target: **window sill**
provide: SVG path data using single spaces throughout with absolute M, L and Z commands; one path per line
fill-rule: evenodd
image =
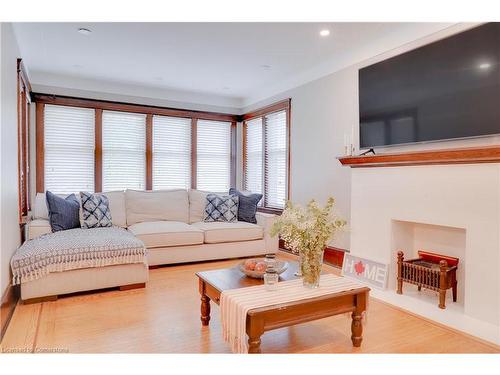
M 269 208 L 262 207 L 258 207 L 257 210 L 258 212 L 274 214 L 279 215 L 281 215 L 283 211 L 283 209 Z

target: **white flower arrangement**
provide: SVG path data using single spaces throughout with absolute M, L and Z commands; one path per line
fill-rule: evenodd
M 301 269 L 305 284 L 316 288 L 320 276 L 323 252 L 327 244 L 333 237 L 337 230 L 341 229 L 346 225 L 346 221 L 338 217 L 333 210 L 335 202 L 334 198 L 330 196 L 324 208 L 319 207 L 316 201 L 312 200 L 304 207 L 298 204 L 293 204 L 289 201 L 280 217 L 276 220 L 271 229 L 271 236 L 280 235 L 288 249 L 301 256 Z

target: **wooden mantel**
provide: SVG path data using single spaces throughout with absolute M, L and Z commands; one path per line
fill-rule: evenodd
M 371 167 L 407 166 L 422 165 L 457 164 L 492 163 L 500 163 L 500 146 L 484 146 L 482 147 L 445 149 L 410 152 L 388 153 L 374 155 L 358 156 L 349 156 L 337 157 L 342 165 L 354 168 Z

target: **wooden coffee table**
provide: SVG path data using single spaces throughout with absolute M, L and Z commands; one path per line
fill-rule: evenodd
M 366 310 L 368 297 L 370 289 L 365 286 L 358 289 L 276 305 L 263 307 L 250 310 L 247 315 L 246 330 L 248 337 L 249 353 L 260 353 L 261 336 L 266 331 L 280 328 L 345 313 L 352 312 L 351 335 L 353 346 L 360 347 L 362 340 L 362 313 Z M 262 280 L 246 277 L 237 267 L 195 273 L 199 279 L 199 290 L 201 297 L 201 321 L 203 326 L 208 326 L 210 319 L 210 300 L 219 305 L 221 293 L 226 290 L 264 284 Z M 289 262 L 289 267 L 280 277 L 280 282 L 297 278 L 294 274 L 298 267 L 297 262 Z

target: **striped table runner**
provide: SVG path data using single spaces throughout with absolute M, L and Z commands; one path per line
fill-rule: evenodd
M 267 291 L 265 285 L 261 285 L 229 290 L 222 292 L 220 300 L 220 304 L 223 335 L 225 341 L 230 343 L 233 353 L 248 353 L 248 347 L 246 335 L 246 319 L 248 311 L 252 309 L 297 301 L 303 299 L 318 297 L 325 295 L 347 291 L 363 287 L 363 286 L 349 279 L 331 274 L 321 275 L 319 287 L 315 289 L 304 288 L 302 279 L 291 280 L 278 283 L 277 290 Z

